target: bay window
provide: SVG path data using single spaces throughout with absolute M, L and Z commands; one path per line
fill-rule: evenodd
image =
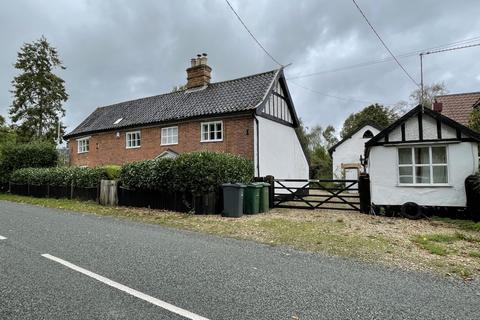
M 416 147 L 404 147 L 398 148 L 398 181 L 400 185 L 431 185 L 448 184 L 448 173 L 447 150 L 447 146 L 420 146 Z

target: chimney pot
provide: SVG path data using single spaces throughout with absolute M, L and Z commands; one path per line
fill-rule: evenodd
M 435 101 L 433 103 L 433 111 L 437 111 L 435 112 L 441 113 L 443 108 L 443 103 Z
M 210 83 L 212 69 L 208 66 L 207 61 L 207 53 L 197 54 L 196 58 L 191 59 L 191 67 L 187 69 L 187 89 L 204 86 Z

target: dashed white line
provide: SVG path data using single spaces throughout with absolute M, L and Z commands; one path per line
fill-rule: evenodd
M 69 268 L 88 276 L 97 280 L 112 287 L 127 293 L 131 295 L 155 305 L 189 319 L 194 320 L 209 320 L 209 319 L 175 306 L 171 304 L 153 297 L 109 279 L 73 264 L 60 258 L 53 256 L 49 254 L 42 254 L 41 256 L 61 264 Z
M 8 238 L 1 236 L 0 235 L 0 240 L 6 240 Z

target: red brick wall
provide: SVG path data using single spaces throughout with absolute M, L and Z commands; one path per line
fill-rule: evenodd
M 78 166 L 88 166 L 90 167 L 109 164 L 121 164 L 137 160 L 152 159 L 167 149 L 171 149 L 179 153 L 201 150 L 205 150 L 225 152 L 241 155 L 249 159 L 253 160 L 254 148 L 254 122 L 253 117 L 247 116 L 233 118 L 227 118 L 223 119 L 223 128 L 224 132 L 223 141 L 219 142 L 200 142 L 200 123 L 206 120 L 178 123 L 178 145 L 161 146 L 161 128 L 173 125 L 169 125 L 147 128 L 120 130 L 120 137 L 116 137 L 116 131 L 112 131 L 90 135 L 89 148 L 89 153 L 77 154 L 77 143 L 76 139 L 81 137 L 72 138 L 69 142 L 70 160 L 71 165 Z M 125 132 L 141 130 L 141 148 L 126 149 L 126 143 Z

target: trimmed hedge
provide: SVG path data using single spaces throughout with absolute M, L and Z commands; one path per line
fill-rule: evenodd
M 246 159 L 242 157 L 230 154 L 205 151 L 180 154 L 177 158 L 164 158 L 152 160 L 139 161 L 127 164 L 122 168 L 120 176 L 120 181 L 122 185 L 130 189 L 137 190 L 153 190 L 177 192 L 189 192 L 195 195 L 199 195 L 211 192 L 217 190 L 222 183 L 235 182 L 249 183 L 253 178 L 254 170 L 252 161 Z
M 30 168 L 53 167 L 57 164 L 58 158 L 58 153 L 55 147 L 52 143 L 38 141 L 25 144 L 7 144 L 2 146 L 0 152 L 0 183 L 7 183 L 12 172 L 21 168 Z
M 118 180 L 120 176 L 121 168 L 121 166 L 117 165 L 107 165 L 102 167 L 105 171 L 106 175 L 109 180 Z
M 12 173 L 10 180 L 12 183 L 21 184 L 43 185 L 58 186 L 70 186 L 86 188 L 91 187 L 96 187 L 101 179 L 107 179 L 106 168 L 91 168 L 69 167 L 55 167 L 53 168 L 26 168 L 17 170 Z

